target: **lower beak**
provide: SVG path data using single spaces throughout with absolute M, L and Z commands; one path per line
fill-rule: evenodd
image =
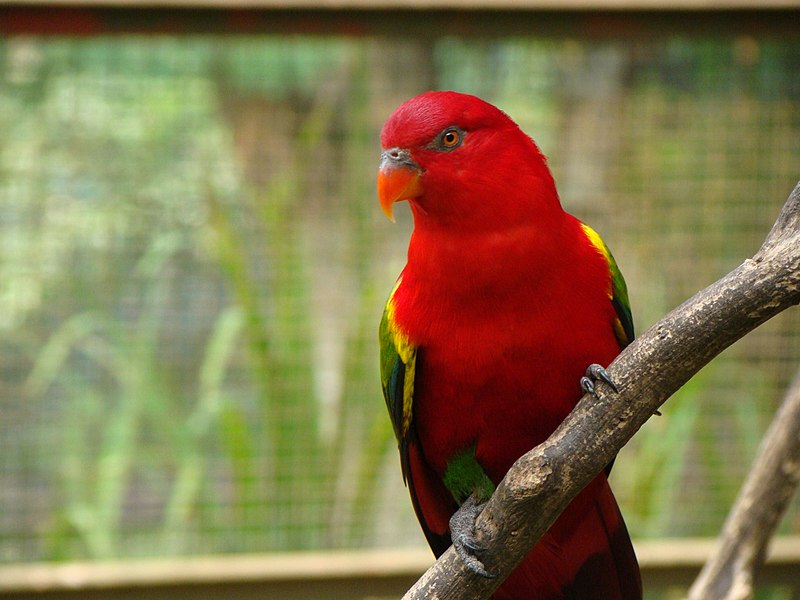
M 377 187 L 380 207 L 389 220 L 394 221 L 393 212 L 393 206 L 395 202 L 416 198 L 422 194 L 422 188 L 420 179 L 421 171 L 411 160 L 397 161 L 389 152 L 385 152 L 382 158 L 377 180 Z

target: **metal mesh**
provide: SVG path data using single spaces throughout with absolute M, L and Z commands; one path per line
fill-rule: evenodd
M 755 252 L 800 172 L 800 59 L 792 41 L 736 39 L 587 43 L 565 38 L 407 41 L 368 39 L 266 37 L 12 38 L 0 41 L 0 370 L 0 561 L 12 561 L 423 544 L 405 492 L 378 381 L 375 332 L 384 301 L 402 264 L 411 223 L 406 211 L 392 227 L 378 212 L 373 190 L 380 124 L 401 101 L 432 86 L 480 94 L 510 113 L 548 154 L 565 206 L 604 235 L 628 280 L 639 330 Z M 614 472 L 615 488 L 634 536 L 715 535 L 785 387 L 800 362 L 800 314 L 794 309 L 732 347 L 673 398 L 621 454 Z M 782 530 L 798 532 L 796 505 Z

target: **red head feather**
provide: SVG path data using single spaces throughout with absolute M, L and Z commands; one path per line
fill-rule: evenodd
M 477 97 L 453 92 L 427 92 L 409 100 L 400 106 L 385 124 L 381 134 L 381 143 L 385 150 L 379 183 L 398 192 L 403 186 L 386 186 L 386 180 L 399 171 L 408 179 L 408 171 L 416 169 L 420 186 L 414 188 L 416 196 L 390 197 L 388 193 L 380 198 L 385 207 L 398 200 L 411 200 L 417 227 L 429 224 L 453 226 L 469 231 L 475 227 L 487 231 L 518 225 L 522 222 L 546 221 L 546 213 L 561 210 L 553 180 L 543 155 L 533 141 L 502 111 Z M 452 132 L 459 137 L 453 147 L 447 146 L 446 132 Z M 402 151 L 402 164 L 390 160 Z

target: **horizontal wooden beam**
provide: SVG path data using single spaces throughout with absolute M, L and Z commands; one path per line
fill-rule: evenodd
M 722 10 L 723 0 L 668 2 L 658 11 L 650 0 L 619 0 L 619 4 L 586 0 L 569 0 L 557 10 L 548 8 L 552 0 L 495 0 L 488 4 L 480 0 L 230 0 L 151 0 L 3 0 L 0 4 L 0 36 L 23 35 L 54 35 L 81 36 L 127 34 L 164 34 L 173 36 L 203 34 L 282 34 L 365 36 L 433 40 L 443 35 L 490 38 L 517 36 L 544 38 L 576 37 L 599 40 L 654 40 L 671 35 L 728 37 L 742 35 L 762 38 L 800 39 L 800 0 L 764 0 L 756 9 L 739 0 L 726 0 L 730 6 L 735 2 L 739 8 Z M 629 2 L 630 9 L 611 10 Z
M 10 5 L 87 7 L 164 8 L 275 9 L 349 9 L 358 8 L 392 10 L 415 9 L 465 9 L 496 10 L 517 9 L 529 11 L 676 11 L 764 10 L 777 9 L 800 8 L 800 0 L 492 0 L 3 0 L 3 4 Z
M 90 562 L 21 564 L 0 567 L 0 597 L 14 590 L 63 589 L 97 589 L 184 584 L 222 583 L 237 581 L 255 581 L 270 582 L 295 580 L 302 581 L 322 580 L 327 581 L 366 577 L 383 578 L 419 574 L 433 562 L 433 557 L 426 548 L 411 549 L 281 553 L 257 555 L 226 555 L 199 557 L 156 558 Z
M 214 600 L 262 597 L 289 600 L 354 600 L 367 597 L 399 597 L 433 561 L 428 549 L 398 549 L 176 558 L 97 562 L 21 564 L 0 566 L 0 597 L 10 600 L 62 600 L 106 598 L 146 598 L 150 600 L 196 598 Z M 636 545 L 646 590 L 668 587 L 688 587 L 713 548 L 713 540 L 681 539 L 640 542 Z M 800 536 L 776 539 L 760 579 L 766 584 L 790 586 L 800 594 Z

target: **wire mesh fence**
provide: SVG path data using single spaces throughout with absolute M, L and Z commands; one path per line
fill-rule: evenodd
M 403 484 L 377 375 L 376 328 L 386 296 L 402 266 L 411 222 L 407 211 L 392 226 L 377 211 L 374 189 L 379 126 L 399 102 L 431 87 L 479 94 L 513 116 L 547 153 L 566 208 L 601 232 L 626 274 L 638 330 L 755 252 L 800 172 L 800 55 L 794 42 L 778 38 L 665 36 L 648 41 L 445 37 L 428 40 L 278 36 L 170 36 L 75 38 L 12 37 L 0 41 L 0 404 L 0 562 L 423 544 Z M 783 391 L 800 363 L 800 314 L 795 309 L 757 330 L 704 369 L 638 435 L 616 462 L 613 482 L 634 538 L 716 534 Z M 796 501 L 781 531 L 800 531 Z

